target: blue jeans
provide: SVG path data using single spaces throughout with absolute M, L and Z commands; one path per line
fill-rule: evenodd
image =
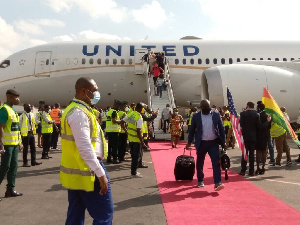
M 197 174 L 198 182 L 202 182 L 204 178 L 203 168 L 205 159 L 206 153 L 208 153 L 211 159 L 212 164 L 213 168 L 213 173 L 214 183 L 217 184 L 221 182 L 221 171 L 219 161 L 219 148 L 218 139 L 209 142 L 201 141 L 200 146 L 197 150 Z
M 274 153 L 274 148 L 271 136 L 270 136 L 268 140 L 268 146 L 270 157 L 270 161 L 275 162 Z
M 162 98 L 162 94 L 163 86 L 157 86 L 158 94 L 160 98 Z
M 100 184 L 98 179 L 96 176 L 94 187 L 94 191 L 90 192 L 83 191 L 79 190 L 68 190 L 68 196 L 69 206 L 67 214 L 66 225 L 84 225 L 85 215 L 85 210 L 87 209 L 90 215 L 93 219 L 93 225 L 111 225 L 113 217 L 113 203 L 111 189 L 110 181 L 105 167 L 102 161 L 99 161 L 101 165 L 105 171 L 106 176 L 108 180 L 108 192 L 104 195 L 99 195 L 100 188 Z

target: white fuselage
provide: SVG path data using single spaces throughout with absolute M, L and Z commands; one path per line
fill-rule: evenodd
M 92 77 L 98 85 L 102 97 L 98 107 L 105 107 L 112 104 L 114 99 L 125 100 L 129 102 L 147 101 L 146 75 L 135 75 L 135 71 L 141 59 L 136 59 L 135 49 L 150 49 L 156 52 L 164 52 L 171 69 L 170 75 L 177 105 L 182 106 L 188 106 L 188 102 L 201 101 L 201 75 L 204 69 L 220 65 L 233 64 L 249 60 L 265 60 L 290 61 L 300 58 L 300 42 L 275 42 L 225 41 L 185 40 L 173 42 L 152 42 L 148 41 L 132 42 L 97 42 L 77 43 L 69 42 L 48 44 L 27 49 L 12 55 L 8 58 L 10 65 L 5 68 L 0 68 L 0 99 L 4 102 L 6 89 L 14 88 L 21 94 L 20 98 L 23 103 L 27 102 L 36 105 L 42 100 L 51 105 L 58 101 L 62 106 L 66 106 L 75 94 L 75 82 L 80 77 Z

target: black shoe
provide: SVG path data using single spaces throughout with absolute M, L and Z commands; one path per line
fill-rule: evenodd
M 36 166 L 42 164 L 42 162 L 35 162 L 31 163 L 32 166 Z
M 300 157 L 294 161 L 297 163 L 300 163 Z
M 19 193 L 15 191 L 11 190 L 7 190 L 5 193 L 5 197 L 16 197 L 24 195 L 21 193 Z
M 41 159 L 49 159 L 49 157 L 47 156 L 42 156 Z
M 117 159 L 113 159 L 113 164 L 119 164 L 121 162 Z
M 244 176 L 245 176 L 245 172 L 243 171 L 242 170 L 239 174 L 239 175 Z
M 48 155 L 47 157 L 50 159 L 50 158 L 54 158 L 53 157 Z
M 139 163 L 138 168 L 148 168 L 148 166 L 144 164 L 140 164 Z
M 249 172 L 248 175 L 249 176 L 251 177 L 255 175 L 253 172 Z
M 219 184 L 215 184 L 214 190 L 217 191 L 221 190 L 225 188 L 225 185 L 221 183 L 217 183 Z
M 23 163 L 23 167 L 32 167 L 27 163 Z
M 259 174 L 262 175 L 265 173 L 265 168 L 263 168 L 261 169 Z
M 255 175 L 261 174 L 260 173 L 260 169 L 258 169 L 255 171 Z

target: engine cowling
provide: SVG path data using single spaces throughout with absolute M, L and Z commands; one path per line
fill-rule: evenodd
M 247 101 L 252 101 L 255 103 L 262 99 L 263 88 L 267 87 L 269 91 L 280 107 L 282 106 L 286 107 L 286 110 L 289 115 L 291 120 L 296 120 L 299 113 L 300 105 L 300 101 L 296 93 L 300 88 L 300 71 L 289 68 L 262 65 L 244 64 L 236 64 L 232 65 L 228 65 L 213 67 L 204 71 L 201 77 L 201 98 L 210 100 L 211 104 L 221 107 L 228 104 L 227 97 L 227 86 L 232 94 L 237 112 L 241 112 L 244 107 L 245 109 Z

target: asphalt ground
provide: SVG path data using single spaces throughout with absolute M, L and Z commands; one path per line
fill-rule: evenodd
M 61 152 L 56 150 L 51 151 L 52 159 L 46 160 L 41 160 L 41 149 L 37 149 L 37 160 L 43 163 L 42 165 L 26 168 L 22 167 L 22 153 L 19 154 L 19 165 L 16 183 L 16 190 L 23 193 L 23 196 L 14 198 L 4 198 L 4 194 L 6 189 L 6 180 L 4 180 L 0 187 L 0 197 L 3 199 L 0 203 L 0 225 L 19 225 L 24 224 L 33 225 L 64 224 L 68 205 L 67 196 L 67 192 L 61 185 L 59 181 L 59 169 Z M 111 181 L 114 204 L 114 211 L 115 209 L 113 224 L 129 225 L 162 225 L 167 224 L 163 207 L 157 186 L 155 174 L 151 159 L 150 152 L 144 152 L 144 163 L 150 167 L 139 169 L 144 178 L 130 178 L 130 161 L 119 164 L 112 164 L 106 165 Z M 290 167 L 272 168 L 268 169 L 265 174 L 249 178 L 245 176 L 251 182 L 300 211 L 300 165 L 294 162 L 300 152 L 291 140 L 288 140 L 290 146 L 293 163 Z M 238 173 L 240 170 L 240 165 L 241 149 L 228 149 L 228 154 L 231 159 L 231 168 Z M 92 219 L 86 212 L 86 224 L 92 224 Z M 282 165 L 285 165 L 286 158 L 283 154 Z M 125 156 L 130 160 L 130 155 Z M 210 164 L 210 159 L 205 162 Z M 251 196 L 255 198 L 259 198 L 259 196 Z M 221 176 L 224 178 L 224 171 Z M 270 203 L 270 207 L 272 207 L 272 201 Z M 271 218 L 269 223 L 272 224 Z

